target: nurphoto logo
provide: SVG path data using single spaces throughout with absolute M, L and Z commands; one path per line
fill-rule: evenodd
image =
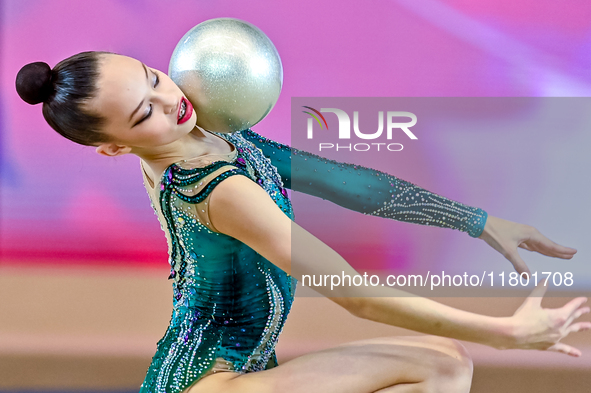
M 394 134 L 402 131 L 406 136 L 412 140 L 418 139 L 416 135 L 409 129 L 417 123 L 417 116 L 411 112 L 401 111 L 387 111 L 385 117 L 383 111 L 378 111 L 378 126 L 377 131 L 368 133 L 361 132 L 359 125 L 359 111 L 353 111 L 353 131 L 356 138 L 367 140 L 376 140 L 382 136 L 384 129 L 384 118 L 386 118 L 386 138 L 388 141 L 392 140 Z M 336 108 L 322 108 L 318 110 L 308 106 L 303 106 L 306 110 L 302 112 L 312 116 L 307 121 L 307 139 L 314 139 L 314 126 L 316 122 L 321 130 L 329 130 L 328 123 L 325 117 L 322 113 L 332 113 L 336 115 L 338 122 L 338 140 L 351 140 L 351 119 L 348 113 L 343 110 Z M 338 144 L 330 143 L 319 143 L 319 151 L 330 149 L 356 151 L 380 150 L 380 147 L 384 147 L 390 151 L 401 151 L 404 146 L 400 143 L 371 142 L 373 143 Z

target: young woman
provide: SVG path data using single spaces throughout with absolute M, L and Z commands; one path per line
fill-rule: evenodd
M 579 357 L 581 352 L 559 341 L 570 333 L 591 328 L 591 323 L 574 321 L 590 309 L 582 306 L 586 299 L 578 297 L 559 309 L 542 309 L 540 303 L 546 287 L 539 285 L 512 317 L 494 318 L 457 310 L 423 298 L 399 296 L 405 293 L 392 288 L 339 287 L 335 289 L 319 287 L 318 291 L 358 317 L 434 335 L 421 337 L 395 337 L 360 341 L 309 354 L 277 366 L 274 348 L 294 298 L 295 282 L 303 274 L 358 274 L 338 254 L 292 221 L 293 213 L 284 187 L 291 187 L 290 159 L 299 161 L 298 168 L 306 180 L 299 189 L 362 212 L 423 224 L 459 229 L 484 240 L 511 261 L 520 273 L 528 270 L 516 251 L 518 247 L 569 260 L 576 250 L 553 243 L 531 227 L 488 216 L 484 211 L 448 200 L 382 172 L 331 161 L 278 144 L 248 130 L 231 134 L 215 134 L 198 128 L 191 104 L 167 75 L 129 57 L 100 52 L 84 52 L 61 62 L 52 70 L 46 63 L 31 63 L 22 68 L 16 80 L 18 94 L 29 104 L 43 103 L 43 114 L 48 123 L 63 136 L 83 145 L 96 146 L 96 152 L 110 157 L 131 153 L 139 156 L 146 188 L 168 240 L 174 292 L 172 321 L 163 338 L 159 342 L 141 392 L 241 393 L 282 392 L 288 393 L 451 392 L 469 392 L 472 367 L 468 352 L 453 338 L 497 347 L 548 350 Z

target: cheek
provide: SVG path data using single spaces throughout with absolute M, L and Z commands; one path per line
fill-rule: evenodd
M 174 125 L 170 121 L 170 120 L 163 117 L 158 118 L 154 120 L 151 126 L 151 130 L 150 134 L 152 134 L 155 139 L 164 142 L 171 138 L 172 134 L 174 130 Z

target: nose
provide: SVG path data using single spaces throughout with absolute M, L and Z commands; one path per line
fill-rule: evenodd
M 162 107 L 165 113 L 168 114 L 174 113 L 178 109 L 179 101 L 175 95 L 171 93 L 163 93 L 157 95 L 156 100 Z

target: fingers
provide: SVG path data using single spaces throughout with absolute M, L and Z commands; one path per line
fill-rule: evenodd
M 567 355 L 575 357 L 579 357 L 582 355 L 581 351 L 575 348 L 565 344 L 561 343 L 557 343 L 548 348 L 547 350 L 566 354 Z
M 569 317 L 566 319 L 565 326 L 569 326 L 572 322 L 580 317 L 585 314 L 591 311 L 591 308 L 587 307 L 581 307 L 587 300 L 587 298 L 582 297 L 578 298 L 572 300 L 564 306 L 563 305 L 563 310 L 568 313 Z
M 528 267 L 521 257 L 520 257 L 519 253 L 515 250 L 515 252 L 510 252 L 512 253 L 507 254 L 506 258 L 512 263 L 516 271 L 521 274 L 525 273 L 529 276 L 530 272 Z
M 544 279 L 541 279 L 537 284 L 528 297 L 526 301 L 530 304 L 532 305 L 541 306 L 541 302 L 547 290 L 548 286 L 544 285 Z
M 582 331 L 591 330 L 591 322 L 577 322 L 579 323 L 572 324 L 566 331 L 566 335 L 570 334 L 571 333 Z
M 569 315 L 574 316 L 579 311 L 585 309 L 589 307 L 581 308 L 580 308 L 582 305 L 586 303 L 588 299 L 585 297 L 580 297 L 573 299 L 563 306 L 562 309 L 566 311 Z M 585 312 L 581 312 L 579 316 L 583 314 Z M 574 319 L 578 318 L 578 315 L 576 318 L 572 318 Z
M 571 259 L 577 251 L 576 249 L 560 245 L 552 241 L 537 230 L 536 229 L 530 237 L 530 238 L 521 243 L 518 247 L 531 251 L 535 251 L 547 256 L 565 259 Z
M 574 312 L 572 314 L 570 318 L 568 319 L 567 324 L 568 325 L 580 317 L 584 314 L 589 313 L 591 310 L 589 307 L 584 307 L 579 309 L 578 309 Z
M 591 322 L 578 322 L 571 325 L 574 320 L 591 311 L 591 308 L 587 307 L 579 307 L 587 301 L 587 298 L 581 297 L 572 300 L 563 307 L 564 310 L 570 314 L 564 325 L 566 328 L 563 332 L 563 337 L 565 337 L 571 333 L 587 330 L 591 330 Z

